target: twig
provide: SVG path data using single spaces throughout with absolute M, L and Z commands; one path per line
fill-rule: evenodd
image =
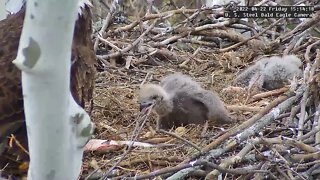
M 9 146 L 12 147 L 13 146 L 13 142 L 25 153 L 28 155 L 29 155 L 29 154 L 28 150 L 24 147 L 23 146 L 16 138 L 12 133 L 9 141 Z
M 148 72 L 145 77 L 143 81 L 141 83 L 139 87 L 141 88 L 141 86 L 143 86 L 148 78 L 150 74 L 150 72 Z
M 298 128 L 298 138 L 300 138 L 303 134 L 304 125 L 306 112 L 306 104 L 307 98 L 309 95 L 309 88 L 307 85 L 305 92 L 304 91 L 303 96 L 301 102 L 300 114 Z
M 145 16 L 140 19 L 142 21 L 146 21 L 154 19 L 159 19 L 164 20 L 166 16 L 166 18 L 168 18 L 174 15 L 184 13 L 188 14 L 192 14 L 201 11 L 205 11 L 208 9 L 188 9 L 180 8 L 182 9 L 173 10 L 161 13 L 155 14 L 150 14 Z M 124 31 L 128 31 L 132 29 L 136 26 L 139 25 L 140 21 L 135 21 L 130 24 L 126 26 L 122 27 L 119 28 L 113 31 L 112 34 L 118 34 L 119 33 Z M 210 11 L 213 13 L 219 13 L 219 9 L 218 11 Z M 106 34 L 111 34 L 111 32 L 109 33 Z
M 268 52 L 272 52 L 275 49 L 281 44 L 279 43 L 285 43 L 296 33 L 300 31 L 304 31 L 309 28 L 313 26 L 319 22 L 320 20 L 320 12 L 316 12 L 312 18 L 307 20 L 302 23 L 301 23 L 297 26 L 291 31 L 279 37 L 269 44 L 267 50 L 268 48 Z
M 272 96 L 275 96 L 286 92 L 290 89 L 288 87 L 284 87 L 282 88 L 269 91 L 254 95 L 255 96 L 252 96 L 249 102 L 249 103 L 265 98 Z
M 251 40 L 256 38 L 260 36 L 272 28 L 276 25 L 282 20 L 284 19 L 282 18 L 278 20 L 265 29 L 261 32 L 249 38 L 244 41 L 238 43 L 223 49 L 220 49 L 219 52 L 227 52 L 240 46 Z
M 109 176 L 112 171 L 125 157 L 131 150 L 131 149 L 133 146 L 134 142 L 138 135 L 145 123 L 148 118 L 149 114 L 150 116 L 151 110 L 153 108 L 148 108 L 147 111 L 145 115 L 144 116 L 141 112 L 139 115 L 136 119 L 136 127 L 134 131 L 133 132 L 131 140 L 131 142 L 133 143 L 129 144 L 128 149 L 124 152 L 119 160 L 107 171 L 101 179 L 105 180 Z M 91 176 L 99 170 L 100 169 L 97 169 L 92 172 L 86 177 L 86 180 L 90 179 Z M 101 168 L 106 165 L 108 164 L 106 162 Z M 141 125 L 139 122 L 141 122 L 142 121 Z
M 238 174 L 243 175 L 249 173 L 269 173 L 269 171 L 259 170 L 257 170 L 253 168 L 244 168 L 228 169 L 220 167 L 216 164 L 207 161 L 201 160 L 200 161 L 196 161 L 191 163 L 177 166 L 174 167 L 164 168 L 160 170 L 155 171 L 151 173 L 144 175 L 137 176 L 133 178 L 127 178 L 125 179 L 132 180 L 137 180 L 150 178 L 158 176 L 162 174 L 165 174 L 174 172 L 191 167 L 201 166 L 201 165 L 216 169 L 225 173 Z M 171 178 L 166 178 L 169 179 Z
M 121 50 L 111 54 L 100 56 L 101 58 L 106 59 L 115 58 L 121 56 L 122 54 L 127 52 L 137 45 L 139 44 L 142 39 L 143 38 L 147 35 L 146 34 L 150 32 L 151 30 L 155 25 L 157 21 L 155 22 L 145 31 L 131 44 L 125 48 Z
M 240 105 L 227 105 L 226 108 L 230 111 L 236 111 L 234 112 L 241 111 L 246 111 L 255 112 L 259 112 L 263 109 L 262 108 L 258 107 L 253 107 L 244 105 L 238 106 Z
M 273 108 L 277 106 L 277 105 L 286 101 L 288 97 L 286 96 L 281 96 L 275 100 L 263 109 L 257 114 L 251 118 L 240 125 L 231 129 L 221 136 L 206 146 L 203 150 L 204 153 L 209 151 L 217 146 L 228 138 L 240 132 L 253 124 L 262 117 Z M 198 156 L 198 154 L 196 154 L 191 158 L 194 158 Z M 186 162 L 187 162 L 187 160 L 183 161 Z M 190 161 L 189 158 L 188 161 Z
M 127 150 L 122 155 L 120 159 L 106 172 L 105 176 L 100 179 L 106 180 L 108 176 L 117 165 L 128 155 L 132 148 L 134 143 L 138 136 L 140 132 L 147 120 L 151 112 L 152 108 L 152 105 L 149 109 L 148 107 L 146 114 L 143 114 L 141 117 L 140 115 L 145 112 L 140 113 L 138 117 L 137 117 L 135 130 L 134 130 L 131 138 L 131 144 L 129 145 Z
M 108 27 L 111 21 L 112 15 L 114 12 L 116 8 L 117 3 L 118 5 L 118 0 L 113 0 L 112 3 L 110 10 L 108 13 L 106 18 L 105 19 L 102 27 L 98 34 L 98 36 L 104 37 L 105 31 Z M 96 38 L 96 39 L 94 43 L 94 50 L 96 53 L 99 43 L 99 38 Z
M 169 132 L 161 129 L 160 129 L 157 131 L 168 135 L 169 135 L 178 139 L 194 148 L 199 151 L 200 155 L 202 153 L 200 147 L 197 145 L 181 137 L 174 133 Z
M 107 44 L 111 47 L 118 51 L 122 50 L 121 49 L 107 40 L 103 38 L 98 36 L 97 38 L 103 42 Z
M 222 164 L 221 162 L 219 166 L 225 168 L 231 166 L 232 164 L 239 163 L 243 160 L 244 156 L 250 152 L 253 147 L 253 145 L 252 143 L 248 143 L 238 154 L 232 157 L 230 157 L 226 159 L 222 160 Z M 214 170 L 207 174 L 206 179 L 216 179 L 217 177 L 221 172 L 218 171 L 218 170 Z
M 230 20 L 228 21 L 221 22 L 214 24 L 209 24 L 194 28 L 185 28 L 185 30 L 177 35 L 171 37 L 158 43 L 153 43 L 152 46 L 155 47 L 162 47 L 166 45 L 177 41 L 177 40 L 187 36 L 190 34 L 195 33 L 201 31 L 207 30 L 209 29 L 225 27 L 225 26 L 230 24 L 236 21 L 234 20 Z
M 320 44 L 320 40 L 317 41 L 313 43 L 307 47 L 306 52 L 304 56 L 307 63 L 311 63 L 310 59 L 310 55 L 308 54 L 310 54 L 310 50 L 315 46 L 319 44 Z

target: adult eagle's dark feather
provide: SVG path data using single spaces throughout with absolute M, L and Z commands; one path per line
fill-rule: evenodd
M 28 161 L 28 154 L 22 150 L 24 149 L 17 146 L 17 142 L 21 144 L 21 146 L 27 149 L 27 137 L 24 119 L 22 90 L 21 85 L 21 71 L 11 62 L 16 58 L 25 12 L 25 8 L 22 8 L 19 12 L 1 21 L 0 22 L 0 169 L 9 174 L 13 174 L 20 173 L 27 170 L 23 165 L 24 161 Z M 89 107 L 91 101 L 94 87 L 95 71 L 96 73 L 95 66 L 96 61 L 91 40 L 92 27 L 91 26 L 91 14 L 89 6 L 85 6 L 82 10 L 82 14 L 79 16 L 75 26 L 72 48 L 72 55 L 71 60 L 72 64 L 71 69 L 71 92 L 74 98 L 79 105 L 85 108 Z M 9 148 L 10 142 L 11 141 L 13 146 Z M 15 138 L 10 137 L 12 133 Z

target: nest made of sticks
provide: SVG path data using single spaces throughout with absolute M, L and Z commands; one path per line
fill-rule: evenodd
M 320 139 L 319 126 L 319 53 L 320 38 L 310 33 L 320 21 L 320 13 L 316 11 L 313 17 L 296 24 L 292 30 L 285 26 L 281 32 L 276 31 L 278 24 L 295 24 L 289 19 L 271 19 L 265 20 L 257 19 L 247 22 L 232 19 L 214 20 L 224 9 L 205 8 L 193 9 L 178 8 L 174 5 L 172 9 L 161 10 L 157 13 L 138 15 L 135 20 L 128 19 L 123 23 L 114 24 L 117 18 L 116 8 L 111 9 L 100 30 L 94 33 L 95 47 L 100 64 L 94 99 L 94 109 L 91 117 L 97 126 L 95 138 L 110 140 L 128 140 L 151 143 L 159 146 L 148 148 L 126 146 L 103 153 L 86 153 L 83 169 L 82 179 L 97 179 L 105 177 L 116 179 L 141 179 L 157 177 L 168 178 L 186 178 L 195 179 L 202 178 L 215 179 L 219 176 L 231 179 L 243 178 L 248 179 L 298 179 L 319 178 L 320 155 L 319 146 Z M 191 125 L 170 131 L 176 135 L 155 132 L 156 113 L 149 114 L 142 128 L 137 99 L 137 93 L 142 82 L 158 82 L 162 77 L 173 72 L 182 72 L 191 76 L 205 88 L 217 92 L 236 121 L 223 127 L 210 126 L 205 136 L 201 136 L 202 126 Z M 304 76 L 295 87 L 286 87 L 271 91 L 250 93 L 250 90 L 230 87 L 236 74 L 261 56 L 295 54 L 304 61 Z M 249 37 L 241 34 L 237 28 L 249 30 L 254 34 Z M 161 23 L 172 24 L 163 28 Z

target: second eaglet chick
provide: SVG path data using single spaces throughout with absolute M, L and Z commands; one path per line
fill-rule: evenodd
M 299 67 L 303 64 L 300 59 L 294 55 L 287 55 L 282 57 L 276 56 L 268 58 L 264 58 L 254 64 L 254 65 L 250 66 L 236 77 L 234 85 L 247 86 L 254 84 L 260 89 L 265 88 L 263 89 L 272 90 L 277 89 L 282 87 L 289 83 L 295 76 L 300 77 L 302 76 L 302 71 Z
M 232 122 L 232 121 L 220 98 L 213 92 L 202 89 L 200 85 L 189 77 L 180 73 L 174 73 L 161 80 L 160 85 L 150 84 L 143 85 L 140 89 L 139 95 L 140 111 L 154 104 L 154 109 L 159 116 L 159 119 L 157 124 L 158 128 L 165 129 L 169 129 L 173 127 L 177 127 L 189 124 L 205 124 L 208 120 L 212 121 L 216 124 L 223 124 Z

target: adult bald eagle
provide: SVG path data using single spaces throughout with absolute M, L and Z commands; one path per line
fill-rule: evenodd
M 20 174 L 26 172 L 28 166 L 24 166 L 28 159 L 28 152 L 26 128 L 24 119 L 23 100 L 21 82 L 21 71 L 11 62 L 16 58 L 26 9 L 24 5 L 21 10 L 15 14 L 9 16 L 0 22 L 0 169 L 5 171 L 0 172 L 0 178 L 2 174 Z M 72 47 L 71 68 L 71 81 L 70 89 L 73 96 L 77 103 L 84 108 L 87 108 L 91 101 L 94 87 L 94 82 L 96 70 L 95 65 L 96 61 L 91 40 L 92 27 L 92 18 L 90 8 L 90 1 L 84 0 L 86 2 L 80 6 L 81 10 L 78 17 L 75 27 Z

